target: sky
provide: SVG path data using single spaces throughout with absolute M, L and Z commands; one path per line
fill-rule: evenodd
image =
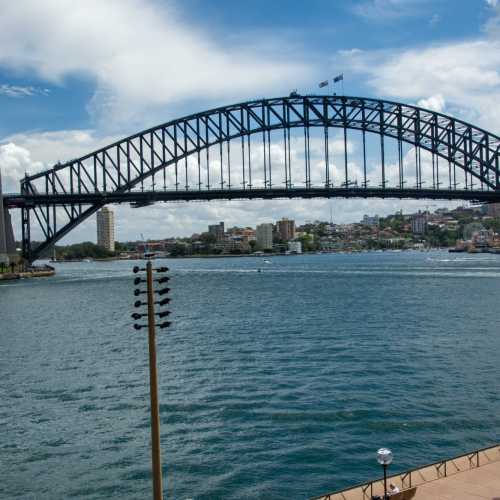
M 79 3 L 68 0 L 19 0 L 3 3 L 0 19 L 0 163 L 5 193 L 18 191 L 21 176 L 50 167 L 58 161 L 69 160 L 138 131 L 198 111 L 255 98 L 288 95 L 293 88 L 302 93 L 317 93 L 319 82 L 343 72 L 345 94 L 385 98 L 441 111 L 500 134 L 500 0 L 311 0 L 304 2 L 277 0 L 250 0 L 244 3 L 225 0 L 88 0 Z M 330 218 L 330 208 L 335 222 L 358 222 L 364 214 L 388 214 L 400 208 L 408 211 L 447 203 L 389 200 L 324 200 L 320 199 L 159 204 L 141 210 L 123 205 L 115 206 L 117 240 L 182 236 L 205 230 L 207 225 L 223 219 L 228 226 L 271 222 L 285 216 L 300 222 Z M 95 218 L 88 219 L 62 241 L 68 243 L 96 239 Z M 18 235 L 19 214 L 13 214 Z

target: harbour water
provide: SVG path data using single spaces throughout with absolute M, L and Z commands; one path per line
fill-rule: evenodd
M 258 258 L 168 260 L 171 273 L 173 328 L 158 334 L 158 346 L 163 467 L 166 499 L 263 499 L 306 498 L 378 476 L 375 452 L 381 446 L 389 446 L 395 455 L 394 472 L 498 442 L 500 425 L 500 256 L 451 254 L 442 251 L 273 257 L 268 265 Z M 24 280 L 0 284 L 0 499 L 134 499 L 150 497 L 149 407 L 146 334 L 132 329 L 133 295 L 132 262 L 58 264 L 55 278 Z

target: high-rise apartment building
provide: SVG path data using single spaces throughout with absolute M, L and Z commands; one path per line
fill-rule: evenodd
M 219 224 L 211 225 L 208 226 L 208 232 L 213 235 L 215 236 L 217 242 L 223 241 L 225 237 L 225 229 L 224 222 L 220 222 Z
M 295 239 L 295 221 L 287 219 L 288 218 L 284 218 L 277 222 L 277 231 L 281 240 L 287 241 Z
M 412 233 L 417 234 L 422 234 L 426 233 L 427 229 L 428 215 L 427 213 L 421 213 L 419 210 L 419 213 L 412 216 L 411 221 L 411 227 Z
M 265 250 L 272 249 L 273 245 L 273 224 L 269 223 L 265 223 L 263 224 L 257 225 L 256 230 L 256 242 L 258 250 Z
M 106 207 L 103 207 L 97 214 L 97 244 L 102 247 L 109 251 L 115 251 L 115 241 L 114 218 L 114 212 Z

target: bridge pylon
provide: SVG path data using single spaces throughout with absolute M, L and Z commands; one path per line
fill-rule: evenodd
M 12 260 L 13 262 L 16 253 L 15 242 L 12 224 L 10 214 L 7 208 L 4 207 L 4 204 L 2 188 L 2 180 L 1 169 L 0 172 L 0 265 L 9 265 Z

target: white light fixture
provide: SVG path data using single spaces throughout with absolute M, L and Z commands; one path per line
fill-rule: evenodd
M 390 449 L 386 448 L 380 448 L 377 452 L 377 462 L 383 466 L 384 478 L 384 500 L 388 500 L 387 491 L 387 467 L 391 464 L 393 459 L 393 455 Z
M 377 452 L 377 460 L 379 464 L 388 466 L 387 465 L 391 464 L 391 463 L 393 459 L 393 455 L 391 450 L 387 448 L 380 448 Z

